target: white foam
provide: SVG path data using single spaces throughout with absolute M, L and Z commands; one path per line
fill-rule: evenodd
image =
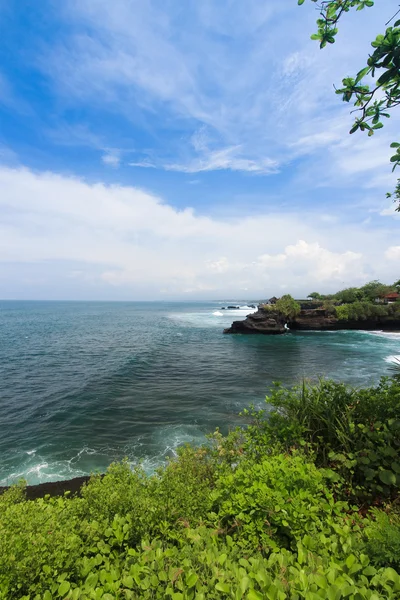
M 400 332 L 386 332 L 382 331 L 378 330 L 380 331 L 376 331 L 364 332 L 370 334 L 371 334 L 375 336 L 383 337 L 387 339 L 391 339 L 393 340 L 400 341 Z
M 219 311 L 216 311 L 212 313 L 215 316 L 224 316 L 224 313 L 223 313 Z
M 395 364 L 400 366 L 400 355 L 390 355 L 384 358 L 385 361 L 391 364 Z

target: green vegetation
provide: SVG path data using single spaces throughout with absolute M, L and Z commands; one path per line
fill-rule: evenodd
M 266 304 L 262 305 L 262 309 L 266 311 L 278 312 L 286 318 L 289 319 L 293 319 L 300 313 L 301 309 L 300 305 L 291 295 L 287 294 L 278 299 L 275 304 Z
M 369 136 L 373 135 L 375 131 L 383 128 L 383 118 L 389 118 L 391 110 L 400 105 L 400 20 L 394 20 L 399 11 L 394 15 L 387 15 L 387 20 L 385 33 L 378 35 L 371 45 L 374 51 L 368 56 L 365 66 L 353 77 L 347 77 L 342 80 L 343 87 L 335 91 L 342 96 L 344 102 L 353 102 L 357 112 L 354 124 L 350 130 L 351 134 L 358 130 L 367 131 Z M 318 31 L 312 35 L 312 39 L 318 40 L 321 48 L 335 42 L 335 38 L 338 32 L 337 24 L 342 17 L 352 9 L 360 10 L 374 5 L 373 0 L 311 0 L 317 4 L 321 12 L 317 21 Z M 393 172 L 400 163 L 400 143 L 395 142 L 390 145 L 396 151 L 390 160 L 393 165 Z M 398 179 L 394 194 L 394 200 L 399 202 L 396 210 L 400 211 L 400 180 Z M 366 78 L 372 79 L 374 83 L 372 87 L 362 82 Z M 305 0 L 298 0 L 299 5 L 304 4 Z M 388 197 L 393 196 L 389 192 Z
M 316 292 L 309 294 L 309 298 L 312 298 L 313 302 L 319 301 L 321 307 L 325 309 L 328 313 L 333 314 L 340 320 L 358 320 L 377 319 L 384 317 L 400 319 L 400 302 L 396 302 L 389 304 L 385 304 L 385 296 L 390 293 L 398 291 L 399 286 L 397 281 L 392 285 L 383 284 L 375 279 L 359 288 L 355 287 L 346 288 L 334 294 L 328 295 L 323 295 Z
M 296 317 L 300 312 L 301 308 L 299 304 L 293 299 L 291 295 L 288 294 L 283 296 L 277 301 L 275 305 L 275 309 L 282 313 L 286 318 L 292 319 Z
M 0 497 L 0 599 L 91 599 L 95 600 L 138 599 L 205 600 L 209 599 L 292 600 L 400 598 L 400 521 L 398 503 L 400 484 L 400 381 L 394 378 L 369 389 L 357 390 L 329 381 L 287 389 L 277 385 L 266 399 L 266 410 L 245 410 L 248 427 L 236 430 L 224 437 L 218 430 L 202 448 L 186 447 L 155 475 L 147 476 L 139 467 L 132 472 L 127 463 L 112 465 L 105 476 L 94 476 L 79 497 L 45 498 L 34 501 L 24 500 L 24 486 L 16 486 Z

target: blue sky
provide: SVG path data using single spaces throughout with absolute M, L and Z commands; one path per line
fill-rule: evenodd
M 336 44 L 322 51 L 310 39 L 317 15 L 313 2 L 298 8 L 295 0 L 205 0 L 201 2 L 170 0 L 62 0 L 0 0 L 0 297 L 34 299 L 200 299 L 224 297 L 257 297 L 285 292 L 303 295 L 313 290 L 328 291 L 378 278 L 388 282 L 398 279 L 400 254 L 399 218 L 384 193 L 395 185 L 388 160 L 390 142 L 396 139 L 400 117 L 395 115 L 375 138 L 347 135 L 352 121 L 349 110 L 334 93 L 332 85 L 363 67 L 373 38 L 397 9 L 397 1 L 387 0 L 378 7 L 346 16 Z

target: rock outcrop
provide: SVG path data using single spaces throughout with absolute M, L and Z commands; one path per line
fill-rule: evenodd
M 285 318 L 277 312 L 269 311 L 267 312 L 260 309 L 255 313 L 248 315 L 245 320 L 233 322 L 230 328 L 224 330 L 224 333 L 245 333 L 282 334 L 286 332 L 285 323 Z
M 362 320 L 342 321 L 337 318 L 323 309 L 302 310 L 296 318 L 288 320 L 282 315 L 276 311 L 259 309 L 256 313 L 248 315 L 246 319 L 242 321 L 235 321 L 230 328 L 224 330 L 224 333 L 240 333 L 283 334 L 292 331 L 307 331 L 317 330 L 324 331 L 347 330 L 361 330 L 372 331 L 376 330 L 391 331 L 400 331 L 400 319 L 396 319 L 392 317 L 382 317 L 371 319 Z
M 89 482 L 91 476 L 83 476 L 68 480 L 52 482 L 47 482 L 35 485 L 28 485 L 26 488 L 26 499 L 30 500 L 34 500 L 38 498 L 41 498 L 47 495 L 54 496 L 63 496 L 67 491 L 72 495 L 79 495 L 82 487 L 84 484 Z M 9 487 L 0 487 L 0 495 L 9 489 Z

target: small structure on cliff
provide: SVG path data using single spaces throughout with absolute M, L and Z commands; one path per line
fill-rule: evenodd
M 400 300 L 400 294 L 397 292 L 392 292 L 388 294 L 387 293 L 384 297 L 383 295 L 383 301 L 385 304 L 389 304 L 394 303 Z

